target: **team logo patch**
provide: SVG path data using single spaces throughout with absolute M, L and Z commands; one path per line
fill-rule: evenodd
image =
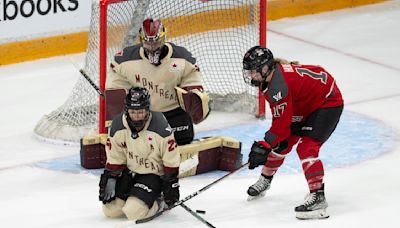
M 277 101 L 281 100 L 282 98 L 282 94 L 280 90 L 276 95 L 273 95 L 273 98 Z
M 170 72 L 178 72 L 179 70 L 179 65 L 175 62 L 173 62 L 170 66 Z
M 255 50 L 255 51 L 257 55 L 258 56 L 262 56 L 264 54 L 264 50 L 260 49 L 259 49 Z

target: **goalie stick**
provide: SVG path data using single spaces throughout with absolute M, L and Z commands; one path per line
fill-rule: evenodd
M 83 69 L 79 67 L 77 63 L 70 57 L 68 57 L 68 60 L 79 72 L 89 83 L 96 91 L 98 94 L 104 98 L 105 98 L 103 91 L 99 88 L 87 74 Z
M 136 221 L 136 224 L 144 223 L 152 220 L 157 217 L 158 217 L 163 214 L 163 213 L 172 209 L 177 206 L 179 206 L 194 197 L 208 189 L 212 186 L 224 179 L 240 170 L 244 167 L 248 165 L 248 161 L 247 163 L 243 164 L 237 169 L 233 171 L 228 173 L 209 184 L 205 186 L 197 191 L 189 195 L 183 199 L 179 201 L 167 208 L 163 210 L 158 212 L 152 216 L 148 217 L 149 218 L 141 219 Z
M 96 91 L 98 94 L 104 98 L 105 97 L 103 92 L 90 78 L 83 69 L 80 69 L 79 71 L 80 73 L 89 83 Z

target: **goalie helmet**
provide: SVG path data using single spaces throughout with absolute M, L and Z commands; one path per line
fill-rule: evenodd
M 251 71 L 255 71 L 261 74 L 263 81 L 265 81 L 266 77 L 272 72 L 275 66 L 275 62 L 274 57 L 271 51 L 267 48 L 259 46 L 254 46 L 247 51 L 244 56 L 243 61 L 243 77 L 245 82 L 253 86 L 257 86 L 262 82 L 251 79 Z M 263 70 L 264 66 L 268 66 L 268 70 L 263 74 Z
M 144 88 L 138 87 L 132 87 L 128 92 L 125 99 L 125 112 L 127 119 L 129 125 L 138 129 L 138 128 L 142 128 L 145 124 L 149 117 L 150 103 L 150 95 L 148 90 Z M 128 111 L 129 109 L 140 110 L 140 109 L 144 109 L 146 113 L 146 117 L 140 120 L 133 120 L 130 116 Z
M 142 26 L 139 31 L 139 36 L 140 42 L 146 53 L 151 63 L 158 65 L 160 62 L 160 57 L 166 38 L 166 29 L 160 20 L 156 19 L 149 18 L 144 20 Z

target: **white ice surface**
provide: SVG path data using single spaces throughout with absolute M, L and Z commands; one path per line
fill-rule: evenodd
M 277 174 L 272 187 L 265 198 L 251 202 L 246 201 L 246 190 L 257 178 L 257 172 L 252 176 L 235 175 L 218 184 L 187 202 L 189 207 L 208 211 L 203 217 L 217 227 L 332 227 L 400 227 L 400 221 L 397 217 L 400 203 L 400 146 L 399 142 L 400 66 L 398 59 L 400 51 L 400 1 L 391 1 L 385 3 L 333 12 L 280 20 L 269 23 L 268 45 L 277 56 L 323 66 L 334 75 L 343 93 L 346 104 L 344 112 L 353 112 L 382 123 L 382 128 L 388 128 L 394 132 L 391 151 L 350 166 L 327 169 L 325 179 L 330 218 L 326 220 L 302 221 L 295 219 L 293 208 L 301 203 L 307 191 L 307 185 L 302 173 Z M 33 138 L 33 128 L 42 115 L 49 113 L 65 101 L 79 75 L 74 64 L 83 62 L 83 54 L 45 59 L 0 67 L 0 127 L 0 227 L 27 227 L 32 228 L 77 227 L 112 227 L 126 221 L 122 219 L 113 220 L 105 218 L 101 211 L 101 203 L 97 201 L 98 189 L 98 176 L 88 172 L 69 172 L 40 168 L 34 165 L 39 161 L 49 161 L 78 154 L 78 148 L 45 144 Z M 182 208 L 178 207 L 152 222 L 134 226 L 141 227 L 206 227 Z M 197 131 L 213 130 L 228 126 L 238 126 L 254 121 L 251 116 L 213 112 L 208 120 L 196 127 Z M 181 180 L 181 195 L 186 196 L 215 180 L 216 176 L 189 177 Z M 384 144 L 385 137 L 378 136 L 370 140 Z M 357 146 L 360 136 L 348 141 Z M 327 151 L 323 153 L 335 153 L 335 151 Z

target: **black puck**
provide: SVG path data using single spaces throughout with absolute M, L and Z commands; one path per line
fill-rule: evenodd
M 202 210 L 196 210 L 196 213 L 202 214 L 206 214 L 206 211 Z

